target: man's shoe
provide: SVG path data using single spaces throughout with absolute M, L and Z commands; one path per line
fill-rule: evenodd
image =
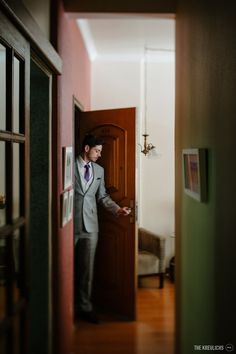
M 83 311 L 79 312 L 79 318 L 86 321 L 90 323 L 97 324 L 99 323 L 99 320 L 95 312 L 93 311 Z

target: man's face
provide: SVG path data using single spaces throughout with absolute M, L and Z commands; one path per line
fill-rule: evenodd
M 94 162 L 96 162 L 101 155 L 102 149 L 102 145 L 97 145 L 94 147 L 89 147 L 87 144 L 85 147 L 85 153 L 87 160 Z

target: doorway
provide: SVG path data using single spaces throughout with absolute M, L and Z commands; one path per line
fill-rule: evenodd
M 138 220 L 139 224 L 167 238 L 167 247 L 166 268 L 169 268 L 169 262 L 175 251 L 174 248 L 174 106 L 175 102 L 174 85 L 175 70 L 174 63 L 174 51 L 170 53 L 163 51 L 162 57 L 158 59 L 158 69 L 154 67 L 156 64 L 153 60 L 150 55 L 148 59 L 147 72 L 148 85 L 147 89 L 148 99 L 148 103 L 147 131 L 150 135 L 149 141 L 157 148 L 145 157 L 141 152 L 141 147 L 137 145 L 137 163 L 139 186 L 137 190 L 138 200 Z M 114 55 L 111 64 L 107 57 L 103 64 L 100 56 L 98 63 L 94 59 L 93 78 L 92 109 L 111 108 L 112 104 L 119 107 L 122 106 L 122 102 L 127 103 L 130 92 L 136 92 L 133 96 L 131 94 L 131 100 L 135 101 L 135 95 L 140 98 L 135 102 L 139 108 L 137 114 L 138 119 L 137 141 L 143 146 L 144 121 L 142 117 L 142 108 L 145 106 L 143 97 L 144 91 L 144 87 L 139 87 L 140 82 L 144 85 L 144 74 L 145 64 L 142 60 L 139 66 L 131 61 L 125 66 L 124 62 L 117 64 Z M 135 70 L 138 74 L 139 80 L 134 76 Z M 101 25 L 102 19 L 101 19 L 96 21 Z M 138 87 L 139 92 L 135 91 L 135 87 Z M 153 108 L 158 107 L 158 112 Z M 169 103 L 167 103 L 167 97 L 169 97 Z M 129 81 L 127 78 L 133 78 Z M 158 287 L 158 281 L 155 286 Z
M 101 313 L 101 317 L 102 325 L 94 333 L 94 328 L 76 321 L 75 328 L 75 334 L 73 342 L 73 349 L 76 354 L 84 353 L 85 347 L 88 352 L 100 353 L 101 347 L 104 353 L 109 353 L 113 351 L 115 346 L 117 351 L 136 354 L 137 352 L 144 353 L 163 353 L 174 354 L 174 284 L 168 279 L 165 280 L 163 289 L 158 289 L 159 283 L 157 276 L 152 276 L 145 279 L 144 286 L 136 292 L 137 300 L 137 314 L 136 321 L 124 321 L 124 317 L 119 317 L 110 312 Z M 82 131 L 90 131 L 91 125 L 89 122 L 89 116 L 94 114 L 99 115 L 99 111 L 94 112 L 86 112 L 87 129 L 83 126 Z M 109 251 L 104 253 L 103 257 L 109 258 L 109 254 L 114 257 L 115 250 L 112 246 Z M 74 119 L 83 119 L 83 112 L 77 112 Z M 102 119 L 100 120 L 101 124 L 104 117 L 104 111 L 101 111 Z M 79 131 L 75 135 L 76 140 L 80 134 Z M 73 125 L 78 127 L 81 124 L 78 122 Z M 128 251 L 123 246 L 123 252 Z M 106 333 L 109 332 L 109 341 Z M 121 235 L 114 235 L 118 238 Z M 106 270 L 103 267 L 103 274 Z M 91 342 L 91 335 L 93 339 Z

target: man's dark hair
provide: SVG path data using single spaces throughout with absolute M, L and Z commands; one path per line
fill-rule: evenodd
M 95 136 L 91 134 L 86 134 L 88 135 L 85 135 L 82 145 L 82 150 L 84 150 L 84 148 L 87 144 L 90 148 L 97 146 L 95 145 L 104 145 L 104 140 L 100 137 Z

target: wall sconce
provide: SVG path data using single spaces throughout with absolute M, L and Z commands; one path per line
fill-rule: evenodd
M 144 153 L 145 157 L 150 151 L 151 150 L 155 148 L 155 146 L 151 143 L 147 143 L 147 137 L 150 135 L 146 134 L 141 135 L 144 137 L 144 148 L 140 151 L 143 153 Z
M 144 139 L 143 149 L 141 145 L 141 152 L 146 156 L 151 150 L 155 148 L 155 146 L 151 143 L 147 143 L 147 136 L 148 138 L 149 134 L 147 134 L 147 52 L 148 48 L 145 47 L 144 64 L 144 126 L 145 124 L 144 134 L 141 135 L 145 138 Z

